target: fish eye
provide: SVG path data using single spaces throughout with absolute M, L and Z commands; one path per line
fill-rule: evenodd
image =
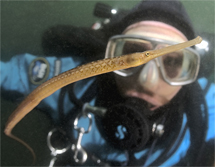
M 148 57 L 150 54 L 151 53 L 147 52 L 144 54 Z

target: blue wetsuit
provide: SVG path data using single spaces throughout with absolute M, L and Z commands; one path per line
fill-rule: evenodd
M 20 55 L 15 56 L 8 62 L 1 62 L 1 86 L 2 90 L 7 91 L 15 91 L 20 93 L 26 96 L 35 89 L 38 85 L 47 80 L 63 72 L 73 68 L 79 65 L 83 62 L 81 58 L 75 57 L 65 57 L 61 58 L 53 57 L 38 57 L 27 53 Z M 90 149 L 90 144 L 101 146 L 99 148 L 97 151 L 97 155 L 100 155 L 99 159 L 104 159 L 107 161 L 112 160 L 122 162 L 126 162 L 128 158 L 126 152 L 116 150 L 115 148 L 110 148 L 105 145 L 106 141 L 100 134 L 96 126 L 95 121 L 93 116 L 92 130 L 88 134 L 84 135 L 81 143 L 83 147 Z M 180 133 L 179 132 L 180 141 L 176 142 L 177 144 L 173 144 L 172 148 L 169 152 L 171 155 L 166 161 L 161 164 L 161 166 L 171 166 L 178 163 L 180 159 L 184 157 L 191 143 L 190 140 L 190 129 L 185 126 L 187 122 L 187 118 L 186 114 L 183 114 L 182 125 Z M 215 138 L 215 134 L 214 124 L 215 104 L 215 83 L 208 83 L 208 80 L 205 78 L 201 78 L 197 80 L 203 90 L 207 87 L 207 91 L 205 95 L 205 99 L 207 104 L 208 112 L 208 127 L 205 142 Z M 59 115 L 57 103 L 59 97 L 60 89 L 53 94 L 42 101 L 36 108 L 41 109 L 47 108 L 47 111 L 50 115 L 54 121 L 58 121 Z M 81 97 L 93 82 L 94 78 L 90 78 L 80 82 L 75 88 L 75 93 L 77 97 Z M 68 93 L 66 94 L 63 102 L 65 107 L 65 114 L 69 112 L 74 106 L 69 99 Z M 156 150 L 147 161 L 145 164 L 146 166 L 151 164 L 154 160 L 162 154 L 164 150 L 160 149 Z M 133 155 L 136 157 L 134 158 L 139 159 L 145 154 L 149 151 L 145 149 Z M 95 99 L 90 101 L 90 105 L 94 105 Z M 82 124 L 86 124 L 83 121 Z

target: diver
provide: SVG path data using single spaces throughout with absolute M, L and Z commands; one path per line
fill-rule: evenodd
M 208 154 L 205 148 L 214 146 L 214 84 L 209 82 L 206 78 L 198 78 L 200 59 L 198 52 L 192 47 L 157 58 L 141 66 L 118 71 L 83 80 L 65 87 L 43 100 L 37 107 L 50 115 L 56 128 L 48 133 L 48 146 L 52 152 L 53 158 L 50 162 L 50 166 L 149 166 L 188 166 L 213 165 L 214 160 L 207 160 L 204 156 Z M 44 35 L 43 42 L 44 52 L 53 54 L 53 56 L 39 57 L 27 53 L 13 57 L 8 63 L 1 62 L 1 71 L 1 87 L 4 92 L 14 91 L 19 95 L 27 95 L 41 83 L 63 72 L 93 59 L 110 58 L 132 53 L 156 49 L 193 39 L 196 35 L 190 19 L 185 9 L 180 1 L 160 1 L 146 0 L 139 3 L 129 11 L 113 16 L 108 23 L 103 25 L 99 30 L 77 29 L 66 26 L 57 26 L 48 30 Z M 65 51 L 65 57 L 56 55 L 62 53 L 63 47 L 54 47 L 52 53 L 53 41 L 58 44 L 63 41 L 77 43 Z M 66 136 L 61 145 L 63 149 L 58 149 L 53 146 L 53 136 L 56 132 L 58 136 Z M 68 39 L 73 29 L 83 35 L 83 39 Z M 61 30 L 65 33 L 64 38 L 60 38 Z M 9 76 L 6 71 L 10 72 Z

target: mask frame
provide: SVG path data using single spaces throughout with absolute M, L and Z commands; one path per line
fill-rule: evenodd
M 105 58 L 111 58 L 119 56 L 136 52 L 143 52 L 147 50 L 151 50 L 158 49 L 158 47 L 165 47 L 168 45 L 172 45 L 177 44 L 176 42 L 168 41 L 160 39 L 145 37 L 137 35 L 116 35 L 109 39 L 105 55 Z M 191 48 L 186 48 L 182 50 L 181 51 L 182 58 L 181 71 L 177 74 L 182 76 L 173 78 L 167 76 L 172 74 L 168 74 L 175 70 L 173 67 L 172 70 L 167 68 L 168 66 L 164 64 L 166 60 L 165 61 L 165 56 L 169 58 L 172 55 L 166 55 L 159 57 L 155 59 L 156 63 L 164 81 L 171 85 L 179 86 L 180 85 L 186 85 L 195 81 L 197 77 L 199 71 L 200 61 L 200 57 L 198 53 L 195 49 Z M 114 71 L 114 73 L 123 77 L 127 77 L 133 75 L 143 67 L 145 65 L 141 65 L 141 66 L 123 70 Z M 136 50 L 132 52 L 124 53 L 124 49 L 128 49 L 124 46 L 126 42 L 136 42 L 140 44 L 144 44 L 144 46 L 141 51 L 139 46 Z M 179 51 L 175 53 L 179 54 Z

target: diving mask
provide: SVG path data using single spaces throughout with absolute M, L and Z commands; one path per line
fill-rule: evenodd
M 162 56 L 155 59 L 156 63 L 160 70 L 161 74 L 163 78 L 168 84 L 173 85 L 185 85 L 194 82 L 197 76 L 199 70 L 200 58 L 199 54 L 195 50 L 191 48 L 186 48 L 179 51 L 167 54 Z M 137 52 L 143 52 L 149 50 L 153 50 L 158 49 L 172 45 L 177 44 L 174 42 L 166 41 L 164 40 L 134 35 L 117 35 L 110 38 L 106 51 L 105 58 L 112 58 L 120 56 Z M 114 71 L 117 74 L 124 77 L 130 76 L 134 74 L 145 65 L 142 66 L 130 68 L 129 69 Z

